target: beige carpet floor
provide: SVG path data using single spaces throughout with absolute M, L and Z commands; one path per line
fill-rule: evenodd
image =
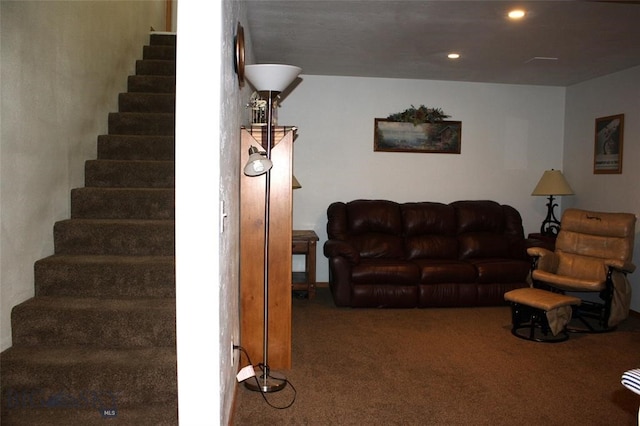
M 620 384 L 620 377 L 625 370 L 640 367 L 640 318 L 630 317 L 615 332 L 604 334 L 573 334 L 567 342 L 552 344 L 536 343 L 516 338 L 510 334 L 510 312 L 508 307 L 389 310 L 336 308 L 333 304 L 328 289 L 323 288 L 313 300 L 293 299 L 293 367 L 283 372 L 297 390 L 294 404 L 286 409 L 271 408 L 259 393 L 238 385 L 233 420 L 233 425 L 635 425 L 640 398 Z M 280 392 L 265 394 L 271 405 L 282 407 L 290 403 L 294 395 L 292 388 L 288 387 Z

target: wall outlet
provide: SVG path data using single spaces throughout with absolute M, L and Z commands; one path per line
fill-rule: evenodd
M 230 351 L 231 359 L 231 366 L 233 367 L 235 363 L 235 351 L 234 346 L 235 348 L 233 336 L 231 339 L 231 353 Z

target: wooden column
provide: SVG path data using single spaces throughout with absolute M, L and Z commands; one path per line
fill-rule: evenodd
M 273 166 L 271 170 L 269 237 L 269 311 L 268 364 L 273 369 L 291 369 L 291 277 L 292 257 L 291 253 L 292 229 L 292 156 L 295 128 L 278 126 L 274 130 L 274 145 L 271 151 Z M 241 196 L 240 217 L 240 286 L 241 308 L 241 344 L 248 352 L 254 365 L 263 361 L 263 305 L 264 246 L 265 176 L 247 177 L 241 170 L 240 185 Z M 252 126 L 241 131 L 241 166 L 244 167 L 249 156 L 248 151 L 252 145 L 263 150 L 266 143 L 266 126 Z

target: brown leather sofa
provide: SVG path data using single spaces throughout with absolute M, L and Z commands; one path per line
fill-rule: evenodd
M 459 201 L 448 204 L 432 202 L 400 203 L 384 200 L 357 200 L 346 203 L 340 202 L 331 203 L 327 211 L 328 221 L 327 225 L 328 239 L 324 245 L 324 254 L 329 260 L 330 289 L 336 306 L 404 308 L 421 307 L 487 306 L 504 304 L 504 293 L 517 288 L 526 287 L 530 264 L 526 251 L 521 215 L 514 208 L 491 201 Z

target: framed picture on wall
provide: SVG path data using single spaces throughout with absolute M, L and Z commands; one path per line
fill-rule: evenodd
M 420 123 L 415 125 L 410 122 L 398 122 L 380 118 L 375 118 L 374 133 L 374 151 L 432 153 L 448 153 L 459 154 L 461 150 L 461 121 L 440 121 L 432 123 Z
M 619 114 L 605 117 L 596 118 L 595 125 L 594 167 L 594 174 L 622 174 L 623 153 L 624 114 Z

